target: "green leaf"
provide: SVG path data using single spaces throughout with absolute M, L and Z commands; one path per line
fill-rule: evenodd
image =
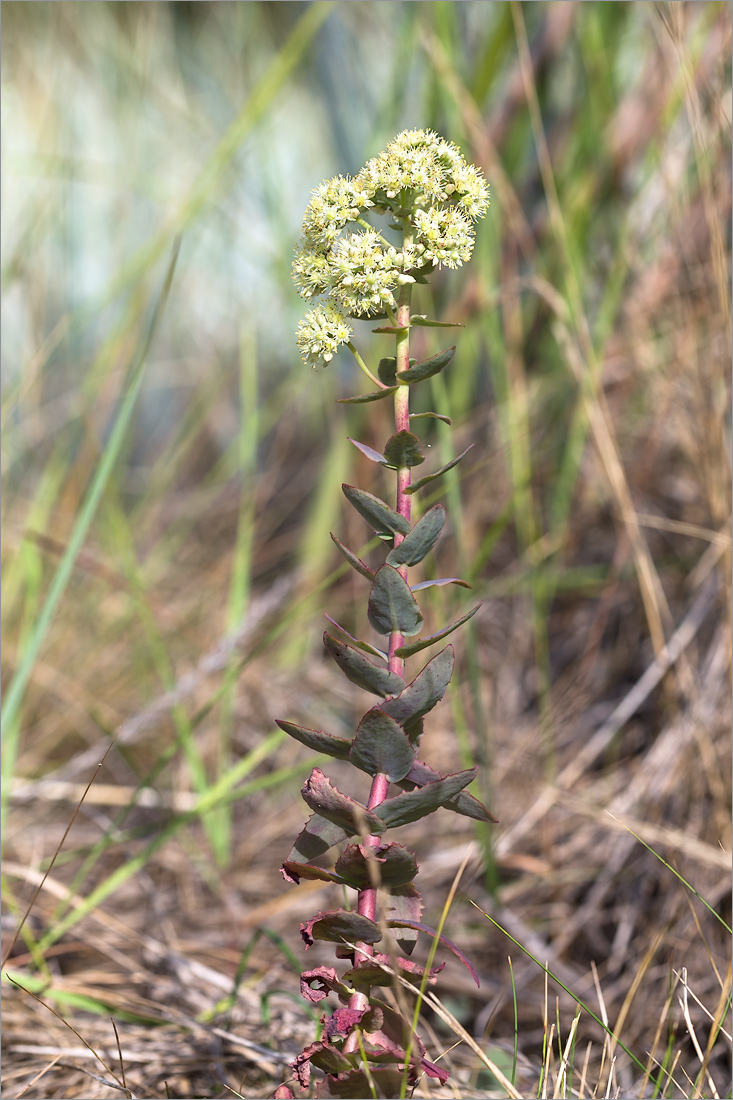
M 443 807 L 459 814 L 481 822 L 490 823 L 497 823 L 497 819 L 492 815 L 480 801 L 463 789 L 456 797 L 443 803 Z M 398 785 L 407 790 L 411 790 L 415 787 L 423 787 L 428 783 L 441 778 L 441 774 L 425 763 L 416 760 L 407 776 Z
M 361 804 L 346 796 L 335 787 L 319 768 L 314 768 L 301 791 L 304 801 L 322 817 L 336 825 L 348 835 L 359 834 L 380 834 L 385 828 L 383 821 Z
M 374 333 L 383 334 L 391 334 L 396 335 L 408 331 L 407 327 L 389 326 L 382 326 L 370 330 Z
M 342 739 L 326 733 L 302 727 L 287 721 L 276 720 L 276 724 L 290 736 L 314 751 L 326 754 L 334 758 L 347 759 L 351 746 L 351 740 Z
M 461 454 L 434 473 L 426 475 L 405 489 L 406 493 L 411 494 L 419 490 L 457 465 L 473 446 L 471 443 Z
M 355 446 L 369 459 L 383 466 L 387 466 L 390 464 L 381 453 L 370 447 L 350 437 L 347 437 L 350 442 Z
M 481 602 L 470 611 L 455 622 L 437 633 L 413 643 L 401 646 L 395 653 L 399 657 L 406 658 L 424 649 L 447 636 L 467 621 L 480 609 Z
M 355 649 L 337 640 L 325 632 L 322 640 L 325 647 L 338 666 L 351 681 L 366 690 L 380 696 L 394 695 L 402 691 L 405 685 L 403 678 L 385 668 L 375 665 Z
M 318 814 L 313 814 L 308 821 L 299 835 L 288 856 L 288 861 L 294 861 L 300 863 L 306 863 L 321 856 L 333 846 L 342 842 L 353 833 L 342 828 Z
M 301 935 L 307 947 L 312 945 L 315 940 L 324 940 L 332 942 L 363 942 L 373 944 L 379 942 L 383 934 L 375 922 L 353 911 L 338 910 L 330 912 L 320 912 L 300 926 Z
M 423 621 L 422 615 L 406 581 L 402 577 L 392 566 L 385 564 L 377 571 L 370 593 L 368 605 L 368 620 L 377 633 L 386 634 L 396 631 L 405 636 L 412 636 L 420 631 Z
M 347 631 L 331 617 L 327 613 L 323 613 L 325 618 L 357 647 L 365 652 L 369 653 L 382 659 L 386 662 L 388 661 L 388 654 L 366 642 L 356 638 Z
M 415 383 L 426 379 L 443 371 L 453 358 L 456 350 L 455 345 L 443 350 L 427 360 L 410 367 L 405 371 L 397 372 L 396 377 L 398 383 Z
M 419 591 L 436 586 L 443 586 L 449 584 L 456 584 L 470 590 L 473 587 L 467 582 L 459 578 L 440 578 L 431 580 L 424 581 L 410 587 L 413 592 Z
M 395 392 L 397 388 L 396 381 L 396 357 L 386 357 L 379 360 L 377 371 L 378 377 L 381 382 Z
M 452 420 L 449 416 L 429 411 L 418 413 L 413 413 L 409 414 L 409 419 L 414 419 L 431 418 L 439 420 L 449 425 L 452 425 Z
M 368 580 L 372 581 L 376 572 L 371 569 L 352 551 L 348 548 L 331 532 L 330 537 L 341 553 L 354 569 Z
M 372 878 L 369 865 L 374 866 L 376 880 L 381 886 L 390 888 L 403 886 L 413 880 L 418 872 L 418 867 L 414 854 L 400 844 L 386 843 L 374 848 L 354 844 L 347 847 L 337 861 L 334 870 L 344 880 L 356 889 L 372 886 Z
M 366 394 L 356 395 L 348 398 L 336 399 L 338 403 L 343 403 L 356 404 L 372 402 L 382 399 L 393 394 L 397 391 L 398 386 L 394 385 L 385 385 L 385 388 L 377 391 L 372 391 Z
M 429 319 L 424 315 L 414 315 L 410 317 L 410 323 L 412 326 L 423 327 L 450 328 L 457 327 L 466 327 L 461 323 L 442 322 Z
M 343 484 L 342 489 L 348 500 L 359 513 L 374 529 L 379 535 L 392 535 L 397 532 L 404 535 L 408 535 L 410 528 L 409 521 L 403 516 L 395 512 L 381 499 L 365 491 L 353 486 Z
M 386 563 L 393 566 L 405 565 L 412 566 L 422 561 L 436 543 L 445 522 L 445 510 L 441 504 L 436 504 L 425 513 L 422 517 L 412 528 L 401 543 L 390 551 L 386 559 Z
M 383 465 L 385 459 L 388 465 L 396 468 L 407 467 L 413 467 L 423 463 L 424 459 L 418 438 L 407 430 L 403 430 L 391 436 L 385 447 Z
M 448 645 L 427 663 L 410 684 L 396 697 L 385 701 L 380 705 L 382 710 L 403 726 L 413 722 L 422 717 L 432 709 L 443 696 L 451 678 L 454 666 L 454 651 L 452 645 Z M 435 777 L 440 778 L 437 772 Z
M 475 778 L 478 768 L 474 767 L 464 771 L 450 775 L 408 792 L 386 800 L 374 808 L 374 812 L 384 823 L 387 828 L 400 826 L 427 816 L 443 805 L 443 803 L 452 798 Z
M 386 775 L 390 782 L 396 782 L 405 777 L 411 768 L 415 756 L 415 752 L 406 734 L 397 722 L 380 708 L 376 706 L 364 716 L 358 727 L 350 749 L 349 758 L 354 766 L 372 776 L 382 773 Z

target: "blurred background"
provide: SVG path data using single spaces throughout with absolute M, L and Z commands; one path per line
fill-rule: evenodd
M 342 481 L 389 493 L 345 436 L 382 448 L 390 430 L 386 405 L 335 405 L 365 387 L 347 351 L 318 374 L 300 363 L 293 334 L 304 307 L 290 283 L 290 263 L 311 189 L 328 177 L 355 172 L 402 128 L 430 127 L 454 141 L 488 176 L 492 200 L 470 264 L 419 289 L 418 311 L 466 326 L 448 341 L 421 329 L 413 352 L 422 358 L 457 340 L 455 364 L 415 398 L 454 420 L 418 422 L 436 469 L 473 442 L 469 457 L 420 502 L 444 501 L 450 518 L 436 567 L 468 578 L 483 608 L 456 639 L 459 673 L 426 727 L 425 758 L 445 769 L 480 764 L 475 786 L 501 823 L 488 829 L 443 811 L 398 837 L 417 850 L 426 923 L 436 924 L 460 860 L 469 859 L 445 930 L 474 960 L 482 990 L 450 959 L 436 992 L 521 1095 L 730 1096 L 730 471 L 731 3 L 466 2 L 8 3 L 2 9 L 2 256 L 3 1094 L 8 1097 L 268 1097 L 318 1023 L 299 996 L 298 971 L 334 960 L 317 945 L 304 957 L 298 921 L 344 901 L 324 883 L 287 887 L 277 870 L 308 814 L 298 789 L 319 759 L 281 734 L 275 717 L 345 736 L 371 702 L 323 657 L 324 610 L 354 632 L 365 633 L 366 583 L 339 560 L 328 531 L 370 556 L 367 527 L 343 505 Z M 426 1009 L 423 1034 L 432 1058 L 444 1052 L 454 1085 L 414 1095 L 490 1097 L 511 1094 L 443 1020 Z M 422 604 L 434 629 L 468 609 L 467 596 L 433 588 Z M 363 321 L 355 339 L 367 362 L 389 352 Z M 326 771 L 358 798 L 358 780 L 329 762 Z

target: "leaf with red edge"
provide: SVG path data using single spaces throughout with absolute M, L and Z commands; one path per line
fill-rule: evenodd
M 315 751 L 326 754 L 334 758 L 347 759 L 351 746 L 351 741 L 333 736 L 322 731 L 311 730 L 288 721 L 276 720 L 276 724 L 291 737 Z
M 468 582 L 459 578 L 451 577 L 449 578 L 440 578 L 424 581 L 410 586 L 412 592 L 421 591 L 431 587 L 442 586 L 453 584 L 469 589 L 473 586 Z
M 375 848 L 354 844 L 347 847 L 337 861 L 335 867 L 336 873 L 351 886 L 357 889 L 371 886 L 370 863 L 374 863 L 376 878 L 380 885 L 389 888 L 402 886 L 414 879 L 418 872 L 418 867 L 414 854 L 400 844 L 388 843 Z
M 367 990 L 373 986 L 391 986 L 394 981 L 393 974 L 386 970 L 384 966 L 400 972 L 408 981 L 421 982 L 425 974 L 425 968 L 411 959 L 386 954 L 376 953 L 372 959 L 363 961 L 343 975 L 344 982 L 348 982 L 358 988 L 362 986 Z M 429 985 L 433 985 L 437 980 L 437 975 L 445 968 L 445 962 L 431 968 L 427 981 Z
M 304 801 L 322 817 L 344 830 L 348 835 L 359 834 L 380 834 L 386 827 L 383 821 L 361 804 L 340 792 L 319 768 L 314 768 L 301 791 Z
M 385 467 L 390 465 L 389 461 L 381 453 L 370 447 L 350 437 L 346 438 L 367 458 Z
M 378 1067 L 370 1070 L 369 1078 L 363 1070 L 357 1070 L 347 1074 L 328 1075 L 317 1086 L 315 1095 L 318 1100 L 363 1100 L 374 1095 L 372 1091 L 372 1082 L 378 1098 L 399 1097 L 404 1078 L 404 1071 L 400 1069 Z M 407 1088 L 409 1093 L 417 1085 L 417 1074 L 411 1065 L 408 1074 Z
M 468 969 L 477 985 L 480 987 L 480 982 L 475 970 L 469 960 L 457 945 L 434 929 L 420 922 L 399 919 L 387 921 L 388 927 L 401 927 L 412 928 L 419 932 L 425 932 L 433 938 L 436 938 L 454 954 Z
M 456 466 L 468 452 L 474 444 L 470 444 L 462 453 L 435 472 L 424 476 L 417 481 L 406 487 L 405 492 L 409 494 L 413 494 L 445 473 Z
M 374 707 L 363 717 L 356 731 L 349 755 L 349 759 L 354 766 L 372 776 L 382 773 L 392 782 L 397 782 L 407 774 L 414 760 L 415 752 L 406 734 L 397 722 L 379 707 Z
M 376 665 L 357 650 L 341 642 L 324 631 L 323 642 L 329 654 L 347 678 L 357 685 L 372 693 L 383 697 L 397 694 L 403 690 L 405 682 L 401 676 L 381 666 Z
M 414 467 L 421 464 L 425 461 L 418 437 L 408 431 L 403 429 L 390 437 L 385 446 L 384 457 L 386 464 L 392 468 Z
M 423 906 L 421 895 L 412 882 L 401 887 L 390 890 L 388 895 L 383 895 L 383 908 L 386 921 L 392 928 L 391 921 L 405 920 L 413 922 L 419 922 L 422 914 Z M 417 933 L 414 929 L 406 927 L 394 936 L 402 949 L 407 955 L 411 954 L 417 942 Z
M 329 967 L 321 966 L 311 970 L 303 972 L 300 977 L 300 985 L 301 995 L 310 1002 L 316 1004 L 325 998 L 331 992 L 336 992 L 340 999 L 347 1001 L 352 991 L 339 978 L 335 969 Z
M 461 772 L 452 774 L 421 787 L 386 800 L 374 808 L 374 812 L 380 817 L 387 827 L 394 827 L 418 820 L 428 815 L 441 806 L 471 782 L 479 770 L 475 767 Z
M 436 354 L 429 359 L 410 367 L 404 371 L 397 372 L 396 379 L 398 383 L 415 383 L 426 379 L 443 371 L 453 359 L 456 349 L 455 345 Z
M 328 820 L 318 814 L 313 814 L 308 821 L 299 835 L 288 856 L 286 862 L 307 863 L 321 856 L 333 846 L 340 843 L 349 837 L 351 833 Z M 288 875 L 283 872 L 285 879 Z
M 383 399 L 393 394 L 397 391 L 398 387 L 394 385 L 392 386 L 386 386 L 379 390 L 346 398 L 336 399 L 338 403 L 348 403 L 352 404 L 368 403 Z
M 375 944 L 382 938 L 382 932 L 376 923 L 354 911 L 337 910 L 329 912 L 320 912 L 300 925 L 300 932 L 306 946 L 310 947 L 316 939 L 339 943 L 352 943 L 361 942 Z
M 399 572 L 390 565 L 384 564 L 376 573 L 369 596 L 368 607 L 368 618 L 371 625 L 377 633 L 385 635 L 395 631 L 405 636 L 412 636 L 422 630 L 423 618 L 419 607 L 408 585 Z
M 355 1027 L 360 1024 L 368 1010 L 362 1009 L 358 1010 L 345 1007 L 335 1010 L 324 1022 L 324 1031 L 329 1042 L 334 1039 L 348 1036 Z
M 407 536 L 410 529 L 410 523 L 405 517 L 395 512 L 381 499 L 357 487 L 343 484 L 342 490 L 349 501 L 359 513 L 373 528 L 377 534 L 390 536 L 397 532 Z
M 496 819 L 479 800 L 464 790 L 456 796 L 443 803 L 443 807 L 457 813 L 475 820 L 487 823 L 498 823 Z M 424 786 L 428 783 L 442 778 L 441 773 L 421 761 L 416 760 L 407 776 L 397 784 L 406 790 Z
M 285 860 L 280 868 L 281 873 L 287 882 L 298 885 L 301 878 L 312 880 L 330 882 L 343 885 L 345 881 L 338 875 L 325 869 L 308 864 L 299 863 L 294 861 Z
M 393 566 L 405 565 L 412 566 L 422 561 L 436 543 L 444 526 L 446 515 L 442 504 L 436 504 L 427 511 L 417 522 L 399 545 L 394 547 L 387 556 L 386 563 Z
M 404 645 L 395 651 L 397 656 L 404 658 L 409 657 L 433 644 L 447 636 L 471 618 L 478 611 L 482 604 L 480 603 L 458 620 L 434 634 L 426 638 L 421 639 L 416 642 Z
M 342 626 L 326 613 L 323 614 L 325 618 L 357 647 L 363 651 L 379 657 L 387 664 L 388 659 L 388 655 L 383 651 L 362 640 L 356 638 L 352 635 Z
M 431 659 L 399 695 L 380 704 L 381 708 L 402 726 L 412 723 L 426 714 L 442 699 L 451 678 L 454 666 L 454 651 L 452 645 L 448 645 Z
M 352 551 L 347 547 L 331 532 L 330 537 L 343 556 L 356 571 L 370 581 L 373 580 L 375 571 L 368 566 Z
M 441 1083 L 445 1083 L 449 1079 L 450 1075 L 448 1072 L 434 1063 L 423 1057 L 420 1061 L 421 1068 L 430 1076 L 438 1079 Z

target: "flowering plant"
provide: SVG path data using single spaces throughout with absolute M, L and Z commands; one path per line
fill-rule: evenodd
M 454 668 L 453 646 L 442 648 L 409 683 L 404 674 L 405 660 L 443 639 L 477 612 L 479 604 L 451 625 L 418 640 L 424 621 L 414 593 L 430 585 L 467 584 L 455 577 L 409 585 L 408 570 L 422 561 L 434 546 L 446 521 L 444 506 L 435 503 L 414 524 L 410 516 L 413 495 L 456 464 L 464 455 L 414 482 L 411 470 L 425 461 L 418 437 L 410 431 L 410 389 L 447 368 L 456 350 L 453 346 L 420 363 L 410 358 L 410 331 L 415 326 L 452 327 L 411 313 L 412 289 L 438 267 L 456 268 L 472 256 L 475 222 L 489 207 L 488 187 L 480 171 L 466 162 L 457 147 L 429 130 L 403 131 L 353 178 L 338 177 L 317 187 L 304 216 L 304 234 L 293 265 L 294 280 L 303 298 L 323 298 L 298 325 L 297 342 L 304 361 L 314 367 L 326 365 L 344 344 L 376 389 L 344 400 L 353 404 L 393 398 L 396 429 L 381 453 L 352 440 L 365 456 L 396 473 L 396 508 L 363 489 L 344 484 L 345 497 L 388 547 L 385 562 L 374 570 L 332 534 L 337 549 L 370 586 L 366 616 L 373 630 L 387 639 L 387 652 L 351 635 L 329 618 L 339 636 L 324 634 L 325 648 L 347 678 L 381 700 L 363 716 L 351 740 L 283 721 L 278 723 L 289 735 L 315 751 L 347 761 L 372 778 L 365 804 L 339 791 L 318 767 L 303 786 L 302 797 L 313 813 L 281 867 L 285 880 L 296 884 L 303 878 L 336 883 L 357 893 L 357 908 L 318 913 L 300 925 L 306 949 L 317 939 L 336 943 L 336 958 L 349 960 L 349 969 L 340 976 L 333 967 L 320 966 L 301 975 L 302 995 L 315 1004 L 334 993 L 340 1004 L 323 1022 L 323 1036 L 299 1055 L 292 1067 L 298 1088 L 308 1089 L 313 1066 L 325 1075 L 316 1087 L 316 1097 L 395 1097 L 413 1089 L 421 1071 L 444 1082 L 449 1074 L 426 1058 L 420 1039 L 402 1015 L 373 991 L 392 982 L 394 973 L 413 984 L 433 983 L 442 966 L 423 968 L 409 958 L 420 931 L 437 938 L 473 969 L 459 949 L 421 921 L 422 901 L 413 881 L 418 870 L 414 855 L 402 845 L 383 839 L 387 830 L 422 818 L 442 807 L 486 823 L 496 819 L 466 789 L 478 772 L 475 767 L 445 776 L 417 758 L 425 716 L 444 696 Z M 395 355 L 380 360 L 374 375 L 353 345 L 352 318 L 387 320 L 374 331 L 394 337 Z M 345 845 L 329 869 L 315 862 L 336 845 Z M 386 214 L 389 228 L 382 230 L 367 219 Z M 275 1096 L 294 1097 L 289 1085 L 282 1085 Z M 390 784 L 402 791 L 390 796 Z

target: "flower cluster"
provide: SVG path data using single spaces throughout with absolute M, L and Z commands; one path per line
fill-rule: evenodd
M 407 130 L 399 135 L 354 177 L 338 176 L 315 189 L 303 220 L 303 237 L 293 262 L 293 277 L 299 293 L 307 299 L 323 295 L 327 303 L 311 310 L 298 327 L 297 341 L 304 361 L 314 366 L 328 363 L 340 344 L 348 343 L 352 332 L 345 318 L 384 315 L 395 307 L 401 286 L 437 266 L 459 267 L 471 257 L 474 241 L 473 222 L 483 216 L 489 204 L 488 184 L 479 170 L 466 162 L 456 145 L 427 130 Z M 403 233 L 403 244 L 396 246 L 366 220 L 369 214 L 390 214 Z

